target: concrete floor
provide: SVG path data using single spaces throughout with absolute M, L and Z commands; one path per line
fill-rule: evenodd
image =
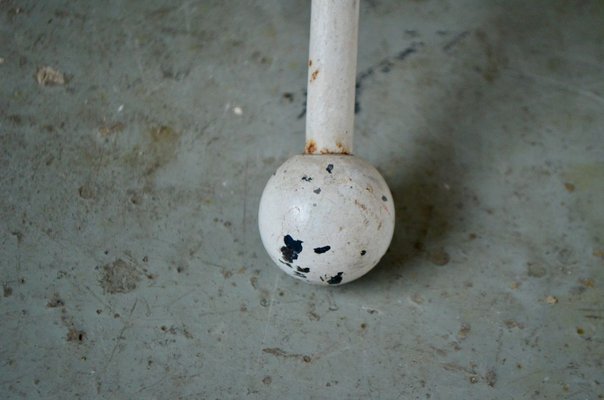
M 0 299 L 0 399 L 97 398 L 126 399 L 604 399 L 604 7 L 602 1 L 364 0 L 361 7 L 356 154 L 376 164 L 390 184 L 397 208 L 397 225 L 391 249 L 375 270 L 355 283 L 337 288 L 312 287 L 287 277 L 269 262 L 257 232 L 257 203 L 267 178 L 286 158 L 303 150 L 309 2 L 300 0 L 228 1 L 66 1 L 0 0 L 0 266 L 3 295 Z M 37 70 L 45 65 L 63 73 L 64 83 L 44 86 L 36 81 Z

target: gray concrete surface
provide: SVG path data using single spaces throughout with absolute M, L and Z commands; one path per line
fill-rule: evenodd
M 3 295 L 0 299 L 0 398 L 5 399 L 67 398 L 156 399 L 591 399 L 604 398 L 604 131 L 604 7 L 602 1 L 365 0 L 361 12 L 356 153 L 379 167 L 392 188 L 398 212 L 394 243 L 378 267 L 363 279 L 339 288 L 311 287 L 291 279 L 272 266 L 261 245 L 257 228 L 257 203 L 267 178 L 288 156 L 302 152 L 309 10 L 307 1 L 39 1 L 0 0 L 0 266 Z M 64 73 L 65 84 L 41 86 L 35 78 L 43 65 Z

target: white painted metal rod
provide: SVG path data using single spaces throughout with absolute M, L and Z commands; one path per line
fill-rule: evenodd
M 351 154 L 353 150 L 353 141 L 356 67 L 359 8 L 359 0 L 312 0 L 310 38 L 308 69 L 308 86 L 305 154 Z
M 351 154 L 353 150 L 354 107 L 359 0 L 312 0 L 307 110 L 306 154 L 291 157 L 270 177 L 260 200 L 258 220 L 262 242 L 270 257 L 281 270 L 293 277 L 308 283 L 323 285 L 339 285 L 355 280 L 370 271 L 380 260 L 388 248 L 394 231 L 395 209 L 391 193 L 385 180 L 372 165 Z

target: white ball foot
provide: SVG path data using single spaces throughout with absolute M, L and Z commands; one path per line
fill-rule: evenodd
M 328 285 L 338 285 L 357 279 L 372 269 L 386 252 L 393 235 L 395 211 L 391 193 L 385 181 L 375 168 L 360 158 L 348 155 L 299 155 L 291 158 L 283 164 L 269 180 L 261 198 L 259 212 L 259 225 L 262 241 L 272 260 L 287 274 L 309 283 Z

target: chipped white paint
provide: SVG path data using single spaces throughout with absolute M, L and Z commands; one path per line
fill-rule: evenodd
M 349 282 L 365 274 L 375 266 L 388 248 L 394 229 L 394 206 L 389 188 L 377 170 L 359 157 L 340 155 L 326 155 L 318 156 L 300 155 L 289 158 L 270 179 L 261 198 L 259 213 L 259 226 L 263 243 L 273 261 L 286 273 L 310 283 L 321 284 L 339 284 Z
M 362 276 L 376 265 L 389 247 L 394 229 L 394 206 L 389 188 L 379 172 L 368 163 L 352 155 L 353 138 L 355 81 L 359 0 L 312 0 L 306 140 L 305 155 L 292 157 L 282 165 L 268 182 L 261 197 L 259 212 L 259 227 L 263 243 L 272 260 L 289 275 L 314 284 L 337 285 L 349 282 Z

